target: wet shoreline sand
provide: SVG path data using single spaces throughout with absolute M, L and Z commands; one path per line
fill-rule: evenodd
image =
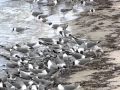
M 82 70 L 75 73 L 71 75 L 69 79 L 67 79 L 67 83 L 80 83 L 81 87 L 82 85 L 83 90 L 119 90 L 120 88 L 120 79 L 119 81 L 120 75 L 119 68 L 120 70 L 120 59 L 119 55 L 120 45 L 119 41 L 120 39 L 120 32 L 119 34 L 120 23 L 119 25 L 120 20 L 119 15 L 120 11 L 119 11 L 120 9 L 119 4 L 120 6 L 120 1 L 118 0 L 112 0 L 108 1 L 104 6 L 104 1 L 107 1 L 105 0 L 100 0 L 103 5 L 103 9 L 101 4 L 100 7 L 98 7 L 95 13 L 90 14 L 86 14 L 86 13 L 80 16 L 80 18 L 69 23 L 70 24 L 72 28 L 71 29 L 73 34 L 79 37 L 85 37 L 92 40 L 100 40 L 102 41 L 101 45 L 105 53 L 104 53 L 103 57 L 99 58 L 96 58 L 96 60 L 85 65 L 85 69 Z

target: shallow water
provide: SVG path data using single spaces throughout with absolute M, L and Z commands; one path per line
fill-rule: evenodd
M 54 24 L 58 23 L 58 24 L 62 23 L 66 23 L 71 20 L 75 19 L 79 16 L 75 16 L 73 12 L 71 11 L 66 14 L 64 18 L 61 18 L 61 16 L 64 16 L 60 13 L 60 9 L 65 8 L 69 8 L 72 6 L 68 6 L 63 3 L 61 3 L 53 7 L 43 6 L 39 5 L 35 3 L 31 5 L 23 0 L 0 0 L 0 44 L 11 44 L 15 43 L 28 41 L 32 38 L 31 36 L 35 37 L 33 38 L 44 37 L 52 37 L 56 36 L 56 35 L 52 29 L 47 25 L 41 22 L 37 19 L 36 19 L 31 15 L 31 11 L 41 11 L 46 15 L 50 15 L 47 17 L 48 21 L 53 22 Z M 28 29 L 22 33 L 20 34 L 16 32 L 12 32 L 13 27 L 27 27 L 31 29 Z M 83 11 L 81 7 L 80 13 L 82 11 Z
M 83 11 L 82 7 L 81 6 L 79 12 L 75 12 L 71 11 L 66 14 L 64 18 L 62 16 L 64 15 L 59 11 L 64 8 L 71 8 L 71 5 L 65 5 L 64 2 L 59 2 L 61 3 L 55 6 L 43 6 L 39 5 L 36 3 L 31 4 L 22 0 L 0 0 L 0 45 L 11 45 L 17 43 L 25 42 L 33 40 L 35 40 L 40 37 L 56 37 L 56 34 L 54 30 L 50 28 L 47 24 L 45 24 L 36 18 L 32 16 L 32 12 L 34 11 L 38 11 L 42 12 L 46 15 L 48 15 L 47 20 L 48 18 L 48 21 L 53 23 L 56 24 L 66 23 L 71 20 L 78 18 L 79 17 L 74 15 L 77 13 L 79 13 Z M 27 27 L 30 28 L 26 30 L 22 33 L 12 32 L 13 27 L 23 27 L 23 28 Z M 6 68 L 2 66 L 5 65 L 7 61 L 2 57 L 0 57 L 0 70 L 3 70 L 1 69 Z M 71 27 L 68 28 L 70 32 L 70 29 Z

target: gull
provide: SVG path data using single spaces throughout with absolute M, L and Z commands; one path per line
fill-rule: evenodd
M 31 29 L 29 28 L 25 27 L 27 28 L 19 27 L 14 27 L 12 31 L 17 31 L 15 32 L 21 33 L 28 29 Z

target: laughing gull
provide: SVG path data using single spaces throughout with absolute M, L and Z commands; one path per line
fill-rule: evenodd
M 102 48 L 96 45 L 94 46 L 90 49 L 90 52 L 94 52 L 93 53 L 96 57 L 100 57 L 104 52 Z
M 77 49 L 78 53 L 83 54 L 85 50 L 84 48 L 78 47 L 78 51 Z
M 24 31 L 28 29 L 31 29 L 29 28 L 18 27 L 14 27 L 12 31 L 17 31 L 15 32 L 22 33 Z
M 34 69 L 33 65 L 29 63 L 28 66 L 29 71 L 30 70 Z
M 94 41 L 89 41 L 87 42 L 86 40 L 85 44 L 87 48 L 91 48 L 100 43 L 102 41 L 92 42 Z
M 77 53 L 71 53 L 72 56 L 77 59 L 81 59 L 85 58 L 85 55 L 84 55 Z
M 26 90 L 27 88 L 27 86 L 23 83 L 25 82 L 21 81 L 21 79 L 19 80 L 11 80 L 9 81 L 15 88 L 19 90 L 19 89 L 22 90 Z
M 49 3 L 49 0 L 36 0 L 36 1 L 38 5 L 42 4 L 43 5 Z
M 61 9 L 60 11 L 63 15 L 64 18 L 65 16 L 68 12 L 72 10 L 73 9 Z
M 21 61 L 16 62 L 12 61 L 9 62 L 5 65 L 9 68 L 16 68 L 20 66 L 21 65 Z
M 17 45 L 13 46 L 13 50 L 14 48 L 15 50 L 20 52 L 23 53 L 28 53 L 30 49 L 31 48 L 26 45 L 22 45 L 16 44 Z
M 52 24 L 52 28 L 55 29 L 56 29 L 61 25 L 57 24 Z
M 81 59 L 78 59 L 74 60 L 73 65 L 79 66 L 77 65 L 83 65 L 90 62 L 90 61 L 94 59 L 92 58 L 85 58 Z
M 29 89 L 32 90 L 38 90 L 38 87 L 35 83 L 31 85 Z
M 58 2 L 58 1 L 59 0 L 55 0 L 53 1 L 56 6 Z
M 85 6 L 86 2 L 83 0 L 81 0 L 80 3 L 81 5 Z
M 47 17 L 48 17 L 48 15 L 40 14 L 38 15 L 38 19 L 42 19 L 41 18 L 43 19 Z
M 0 80 L 0 89 L 3 90 L 1 88 L 3 88 L 3 83 L 1 78 Z
M 67 24 L 54 24 L 51 22 L 47 22 L 48 25 L 55 30 L 56 30 L 57 35 L 61 34 L 63 37 L 63 34 L 66 34 L 64 33 L 66 29 L 68 26 Z
M 38 19 L 43 22 L 44 22 L 44 23 L 48 21 L 45 17 L 41 17 L 41 15 L 38 15 Z M 50 24 L 49 23 L 49 25 L 50 25 Z
M 55 39 L 51 38 L 39 38 L 39 44 L 48 44 L 53 45 L 51 44 L 56 44 L 57 42 Z
M 47 90 L 45 85 L 44 85 L 40 83 L 38 87 L 39 87 L 38 90 Z
M 98 4 L 93 0 L 88 0 L 84 1 L 86 0 L 81 0 L 80 4 L 81 2 L 81 5 L 86 6 L 96 6 Z
M 48 69 L 57 69 L 58 67 L 55 63 L 50 60 L 48 60 L 47 65 Z
M 37 12 L 32 12 L 32 14 L 35 18 L 36 17 L 40 15 L 44 13 L 40 12 L 35 11 Z
M 44 5 L 42 6 L 56 6 L 58 4 L 58 0 L 52 0 L 52 2 L 51 2 L 48 0 L 48 2 L 46 3 L 40 3 Z
M 47 74 L 48 76 L 48 72 L 45 70 L 41 71 L 43 72 L 37 74 L 36 76 L 38 76 L 38 78 L 41 78 L 46 76 Z
M 94 13 L 95 11 L 95 9 L 93 8 L 91 9 L 90 10 L 90 14 Z
M 66 13 L 72 10 L 73 9 L 61 9 L 60 11 L 65 14 Z
M 58 55 L 57 54 L 56 60 L 57 61 L 55 61 L 58 67 L 62 67 L 62 68 L 66 66 L 65 62 L 63 60 L 62 61 Z
M 27 71 L 29 72 L 21 71 L 20 69 L 20 77 L 24 79 L 28 80 L 32 79 L 32 72 Z
M 84 40 L 79 39 L 70 34 L 68 35 L 73 38 L 77 43 L 78 44 L 80 45 L 84 43 Z
M 60 25 L 64 31 L 65 30 L 68 28 L 68 24 L 62 24 Z
M 48 80 L 44 79 L 40 79 L 40 83 L 46 86 L 47 87 L 53 83 L 53 81 Z
M 97 4 L 98 3 L 93 0 L 87 0 L 85 5 L 87 6 L 91 5 L 92 6 L 96 6 Z
M 28 47 L 29 45 L 30 49 L 34 49 L 33 48 L 36 44 L 37 43 L 32 43 L 28 42 L 27 45 Z

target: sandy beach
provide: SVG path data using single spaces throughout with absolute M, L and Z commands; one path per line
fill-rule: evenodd
M 100 1 L 101 5 L 96 8 L 96 12 L 91 14 L 87 13 L 82 13 L 81 17 L 73 22 L 74 21 L 70 22 L 70 25 L 73 25 L 71 30 L 74 35 L 81 37 L 85 37 L 92 40 L 100 40 L 102 41 L 101 45 L 104 51 L 104 55 L 101 57 L 87 64 L 86 64 L 84 69 L 74 73 L 75 74 L 70 75 L 70 78 L 66 80 L 68 81 L 66 82 L 75 83 L 80 83 L 81 87 L 82 85 L 83 90 L 119 90 L 120 88 L 120 70 L 119 72 L 120 66 L 120 44 L 119 42 L 120 38 L 120 30 L 119 32 L 120 24 L 119 25 L 120 20 L 119 16 L 120 10 L 120 1 L 118 0 L 109 0 L 108 2 L 105 0 L 98 0 Z M 106 1 L 106 3 L 103 2 Z

